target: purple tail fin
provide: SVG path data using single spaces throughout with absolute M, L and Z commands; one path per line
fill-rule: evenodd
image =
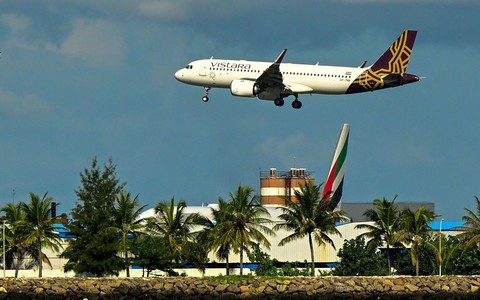
M 406 71 L 411 55 L 417 32 L 412 30 L 406 30 L 397 38 L 387 50 L 372 66 L 361 73 L 347 89 L 346 94 L 363 92 L 399 86 L 419 81 L 419 77 L 411 74 L 407 74 Z
M 417 33 L 417 31 L 409 30 L 405 30 L 392 44 L 382 56 L 372 65 L 371 70 L 376 73 L 378 72 L 386 74 L 400 74 L 402 77 L 405 72 L 410 58 Z

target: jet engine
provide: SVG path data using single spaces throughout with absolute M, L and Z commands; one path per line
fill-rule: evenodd
M 232 95 L 236 96 L 247 97 L 254 97 L 258 95 L 261 91 L 260 87 L 256 83 L 255 81 L 249 80 L 239 79 L 241 80 L 233 80 L 231 83 L 230 90 Z

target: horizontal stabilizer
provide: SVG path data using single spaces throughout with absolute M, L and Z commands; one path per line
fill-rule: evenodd
M 390 74 L 383 77 L 382 76 L 382 80 L 383 82 L 385 87 L 393 87 L 398 86 L 403 84 L 403 79 L 401 75 L 399 74 Z

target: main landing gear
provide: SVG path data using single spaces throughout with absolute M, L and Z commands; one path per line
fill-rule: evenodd
M 274 104 L 279 107 L 283 106 L 284 105 L 284 101 L 283 98 L 278 98 L 274 100 Z
M 209 99 L 208 95 L 211 88 L 209 87 L 204 87 L 205 91 L 205 95 L 202 97 L 202 101 L 204 102 L 208 102 L 209 100 Z
M 300 109 L 302 106 L 302 101 L 301 103 L 298 99 L 298 95 L 295 95 L 295 99 L 292 103 L 292 107 L 295 109 Z M 278 98 L 274 100 L 274 104 L 279 107 L 283 106 L 284 104 L 284 99 L 282 98 Z
M 297 99 L 292 102 L 292 107 L 295 109 L 300 109 L 302 106 L 302 102 L 301 102 Z

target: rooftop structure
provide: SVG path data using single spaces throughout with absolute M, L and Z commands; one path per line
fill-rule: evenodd
M 260 171 L 260 196 L 262 205 L 280 205 L 284 206 L 286 200 L 297 202 L 299 201 L 295 195 L 295 190 L 299 190 L 300 186 L 304 185 L 308 182 L 315 184 L 315 180 L 311 172 L 307 172 L 305 168 L 292 168 L 288 171 L 279 171 L 275 168 L 270 168 L 270 171 Z

